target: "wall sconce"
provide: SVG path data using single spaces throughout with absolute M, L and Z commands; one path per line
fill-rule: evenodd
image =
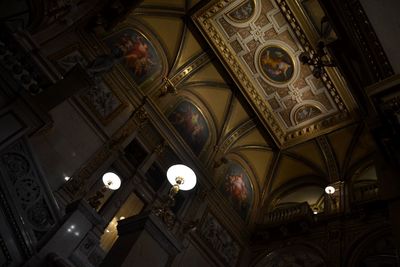
M 175 203 L 175 195 L 181 190 L 187 191 L 193 189 L 195 186 L 197 181 L 196 176 L 192 169 L 182 164 L 178 164 L 170 167 L 167 171 L 167 178 L 169 182 L 172 186 L 169 192 L 168 201 L 164 202 L 161 206 L 158 206 L 153 209 L 154 214 L 162 219 L 169 229 L 171 229 L 175 222 L 175 216 L 171 209 Z
M 110 190 L 115 190 L 119 189 L 121 185 L 121 181 L 120 177 L 116 174 L 112 172 L 108 172 L 102 175 L 102 181 L 104 185 L 104 186 L 93 195 L 92 197 L 88 198 L 88 202 L 93 208 L 97 210 L 101 203 L 100 199 L 101 200 L 104 196 L 104 194 L 108 188 Z

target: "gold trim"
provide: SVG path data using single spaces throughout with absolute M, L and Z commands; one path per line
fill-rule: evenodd
M 193 21 L 205 37 L 220 59 L 222 63 L 230 72 L 247 100 L 251 103 L 254 110 L 268 130 L 271 132 L 271 136 L 280 148 L 285 148 L 302 142 L 339 128 L 352 122 L 356 116 L 356 106 L 354 101 L 350 94 L 345 89 L 345 83 L 336 70 L 327 69 L 321 78 L 332 101 L 334 101 L 339 111 L 331 116 L 327 116 L 312 124 L 293 131 L 286 131 L 277 119 L 271 108 L 265 99 L 256 88 L 252 81 L 243 69 L 231 47 L 226 44 L 220 33 L 217 29 L 213 18 L 222 13 L 219 11 L 225 8 L 233 1 L 215 0 L 205 6 L 192 16 Z M 313 55 L 315 53 L 309 42 L 285 1 L 281 0 L 276 0 L 282 13 L 291 23 L 289 23 L 304 49 Z M 311 32 L 311 28 L 306 30 Z M 340 90 L 336 90 L 336 85 Z

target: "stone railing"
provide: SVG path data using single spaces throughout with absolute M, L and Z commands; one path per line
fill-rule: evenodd
M 298 220 L 302 219 L 311 218 L 313 213 L 312 212 L 308 203 L 307 202 L 303 202 L 303 203 L 293 205 L 285 207 L 277 208 L 271 212 L 270 212 L 265 215 L 264 222 L 269 225 L 273 225 L 278 224 L 284 222 L 289 222 Z

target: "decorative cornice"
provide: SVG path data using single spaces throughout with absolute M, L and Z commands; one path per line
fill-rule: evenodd
M 384 50 L 359 0 L 353 0 L 347 1 L 342 1 L 344 5 L 343 9 L 346 13 L 346 17 L 351 23 L 355 38 L 357 37 L 358 43 L 361 47 L 361 51 L 369 63 L 369 67 L 372 68 L 374 74 L 377 80 L 381 80 L 395 74 L 391 66 Z

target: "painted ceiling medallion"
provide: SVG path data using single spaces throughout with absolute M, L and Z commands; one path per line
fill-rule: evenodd
M 259 65 L 262 72 L 267 79 L 272 82 L 280 84 L 289 82 L 292 78 L 294 73 L 294 62 L 288 52 L 282 48 L 278 46 L 268 46 L 263 48 L 260 54 L 259 59 Z
M 246 1 L 237 7 L 233 10 L 228 13 L 228 17 L 234 21 L 239 22 L 244 22 L 248 20 L 253 16 L 255 9 L 255 5 L 254 0 L 250 0 Z
M 322 69 L 321 78 L 314 77 L 312 67 L 299 64 L 299 55 L 305 51 L 311 54 L 315 54 L 313 46 L 316 42 L 315 38 L 318 34 L 304 11 L 300 1 L 278 0 L 237 1 L 229 0 L 212 0 L 191 17 L 234 80 L 246 99 L 255 111 L 260 120 L 270 133 L 277 146 L 281 148 L 286 148 L 308 140 L 352 123 L 357 117 L 356 104 L 350 93 L 344 80 L 337 69 L 333 68 Z
M 308 120 L 309 119 L 313 118 L 321 114 L 322 114 L 322 112 L 318 107 L 311 105 L 304 105 L 300 107 L 299 107 L 295 112 L 294 118 L 296 123 L 298 124 Z

